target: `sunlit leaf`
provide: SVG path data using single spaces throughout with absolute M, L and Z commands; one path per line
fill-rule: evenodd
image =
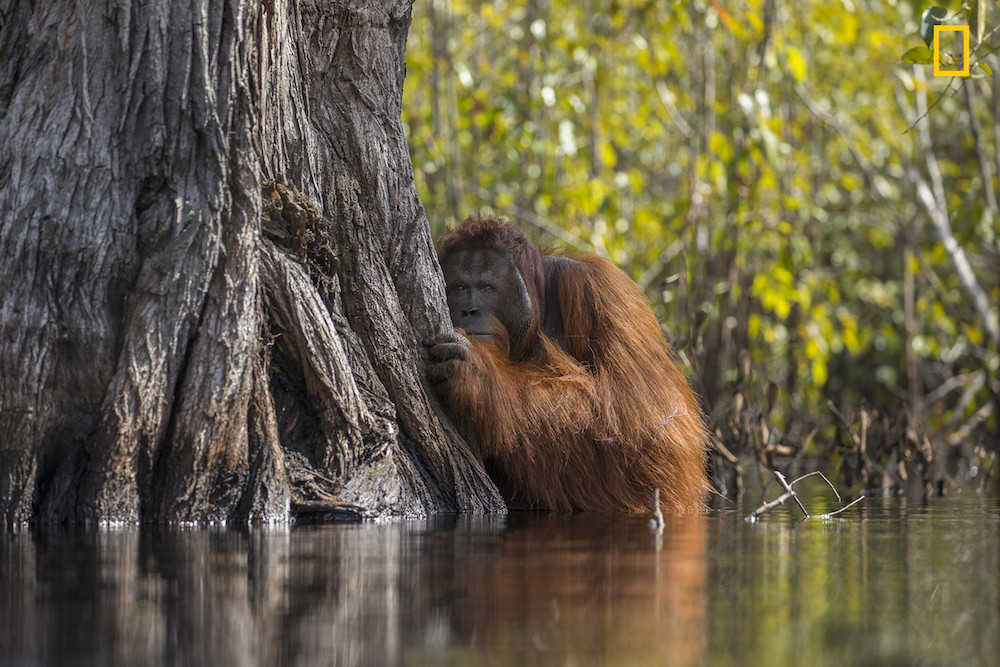
M 791 46 L 787 53 L 787 58 L 788 64 L 796 80 L 801 82 L 805 79 L 807 70 L 806 62 L 800 51 Z
M 908 64 L 933 64 L 933 55 L 931 50 L 925 46 L 919 46 L 909 49 L 901 58 L 901 62 Z
M 715 2 L 711 5 L 716 12 L 720 20 L 727 29 L 732 29 L 732 19 L 730 14 L 721 3 Z
M 846 12 L 839 13 L 840 20 L 838 29 L 835 34 L 835 38 L 837 42 L 843 45 L 851 45 L 856 43 L 859 24 L 858 19 L 850 13 Z
M 732 157 L 732 146 L 728 138 L 718 132 L 713 132 L 709 137 L 709 149 L 724 163 L 728 163 Z

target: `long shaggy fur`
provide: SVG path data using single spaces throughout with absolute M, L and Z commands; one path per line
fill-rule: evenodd
M 651 510 L 654 488 L 659 488 L 664 509 L 676 512 L 700 509 L 707 486 L 704 463 L 707 435 L 695 395 L 672 360 L 671 350 L 641 291 L 625 273 L 606 260 L 590 255 L 574 255 L 571 262 L 545 263 L 541 254 L 514 225 L 496 218 L 472 218 L 438 242 L 442 264 L 453 249 L 484 247 L 505 250 L 521 272 L 536 311 L 530 340 L 512 358 L 492 344 L 470 341 L 473 351 L 452 377 L 449 401 L 453 409 L 471 420 L 484 458 L 500 472 L 513 506 L 565 511 L 584 510 L 639 512 Z M 555 298 L 563 327 L 559 342 L 542 332 L 547 298 Z

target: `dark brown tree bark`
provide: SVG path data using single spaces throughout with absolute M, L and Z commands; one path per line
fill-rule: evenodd
M 439 273 L 399 118 L 411 0 L 114 2 L 55 0 L 43 4 L 15 0 L 0 10 L 0 509 L 8 525 L 34 521 L 281 521 L 298 512 L 328 517 L 502 510 L 503 504 L 477 459 L 441 413 L 424 380 L 419 340 L 450 326 Z

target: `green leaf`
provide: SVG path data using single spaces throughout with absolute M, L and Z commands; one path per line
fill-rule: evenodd
M 934 26 L 941 24 L 947 15 L 947 9 L 939 6 L 929 6 L 923 13 L 921 17 L 920 34 L 928 47 L 932 46 L 933 40 Z
M 975 79 L 986 78 L 992 78 L 993 76 L 992 69 L 983 62 L 976 62 L 970 71 L 970 77 Z
M 903 63 L 910 64 L 932 64 L 933 57 L 930 49 L 925 46 L 920 46 L 912 48 L 902 55 L 901 60 Z
M 991 78 L 993 77 L 993 70 L 984 62 L 980 61 L 974 64 L 986 73 L 986 75 Z

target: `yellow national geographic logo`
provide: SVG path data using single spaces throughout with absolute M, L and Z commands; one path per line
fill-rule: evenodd
M 933 28 L 933 49 L 932 56 L 934 76 L 961 76 L 965 77 L 969 76 L 970 64 L 970 27 L 966 25 L 964 26 L 955 26 L 935 25 Z M 963 44 L 962 55 L 963 68 L 959 70 L 945 70 L 941 69 L 941 55 L 939 43 L 939 37 L 942 32 L 958 32 L 962 33 Z

